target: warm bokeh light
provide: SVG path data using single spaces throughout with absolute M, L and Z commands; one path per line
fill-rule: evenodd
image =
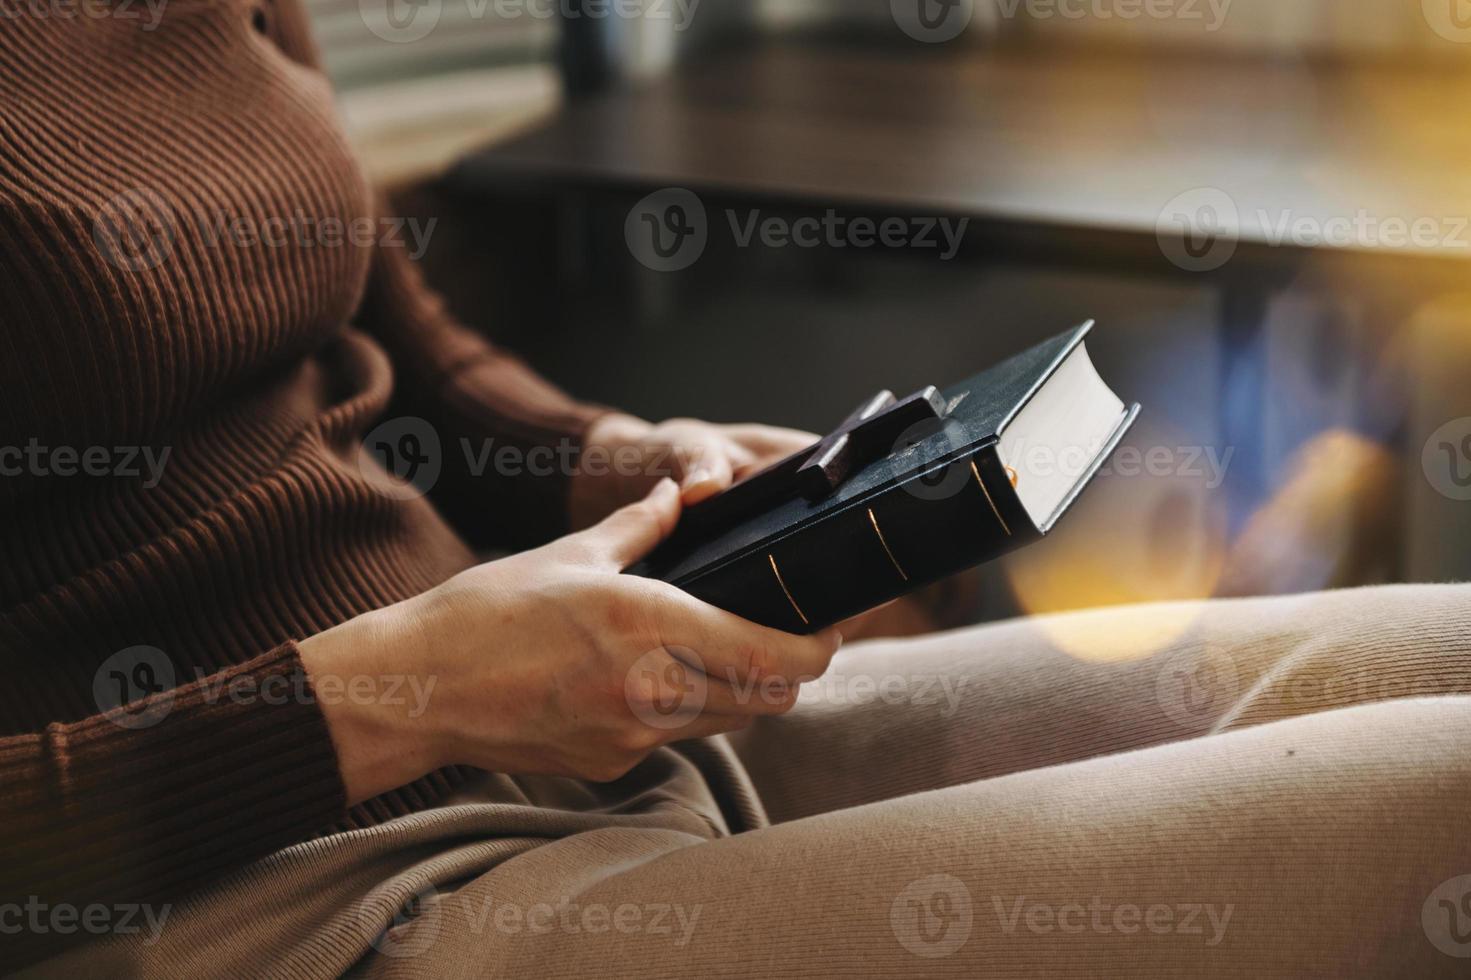
M 1291 459 L 1280 487 L 1250 518 L 1231 546 L 1217 592 L 1225 597 L 1300 592 L 1383 579 L 1385 570 L 1373 566 L 1385 554 L 1384 539 L 1389 533 L 1397 470 L 1394 456 L 1386 448 L 1361 435 L 1343 430 L 1329 430 L 1309 440 Z
M 1221 455 L 1159 427 L 1141 427 L 1050 539 L 1014 555 L 1005 563 L 1009 581 L 1020 606 L 1030 615 L 1155 601 L 1206 598 L 1214 592 L 1226 554 L 1226 524 L 1219 484 Z M 1178 638 L 1193 623 L 1194 611 L 1187 605 L 1108 618 L 1109 630 L 1100 630 L 1091 616 L 1054 617 L 1040 621 L 1059 648 L 1085 660 L 1121 660 L 1150 656 Z

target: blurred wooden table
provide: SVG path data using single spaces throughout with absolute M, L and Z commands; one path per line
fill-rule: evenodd
M 1312 65 L 1299 61 L 1150 54 L 1105 57 L 1066 51 L 898 50 L 773 43 L 716 56 L 643 90 L 616 92 L 568 105 L 544 125 L 464 159 L 455 176 L 472 184 L 536 181 L 653 188 L 673 185 L 743 196 L 964 216 L 1044 237 L 1044 250 L 1096 250 L 1100 233 L 1125 256 L 1141 245 L 1159 255 L 1155 235 L 1173 224 L 1170 208 L 1196 204 L 1180 196 L 1206 187 L 1226 192 L 1235 209 L 1215 208 L 1214 219 L 1248 259 L 1269 247 L 1276 262 L 1303 251 L 1461 262 L 1471 256 L 1471 230 L 1461 230 L 1459 247 L 1441 240 L 1396 246 L 1383 228 L 1349 232 L 1349 241 L 1295 241 L 1289 229 L 1305 220 L 1320 227 L 1362 214 L 1375 222 L 1454 221 L 1471 210 L 1471 133 L 1459 116 L 1471 93 L 1471 77 L 1387 66 Z
M 965 251 L 990 263 L 1018 263 L 1127 276 L 1194 278 L 1218 290 L 1222 361 L 1221 436 L 1238 453 L 1230 476 L 1239 519 L 1264 490 L 1260 406 L 1267 382 L 1259 342 L 1272 298 L 1285 288 L 1361 298 L 1372 322 L 1395 325 L 1435 291 L 1464 288 L 1471 249 L 1471 135 L 1460 108 L 1471 102 L 1471 76 L 1408 66 L 1152 53 L 1104 56 L 1071 50 L 871 49 L 788 43 L 725 52 L 642 90 L 615 92 L 566 105 L 542 126 L 465 158 L 451 176 L 461 188 L 506 191 L 527 186 L 628 193 L 679 185 L 710 200 L 971 219 Z M 1331 331 L 1320 331 L 1317 343 L 1336 343 Z

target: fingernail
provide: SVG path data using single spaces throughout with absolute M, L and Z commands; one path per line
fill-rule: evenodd
M 686 476 L 685 483 L 686 488 L 713 481 L 714 477 L 713 473 L 705 468 L 697 468 Z

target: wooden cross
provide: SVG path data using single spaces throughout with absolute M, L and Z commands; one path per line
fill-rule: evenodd
M 818 443 L 796 470 L 796 489 L 810 501 L 821 500 L 835 492 L 855 471 L 893 452 L 898 439 L 909 429 L 926 422 L 936 422 L 946 417 L 946 403 L 935 387 L 930 386 L 900 401 L 889 390 L 881 391 L 855 410 L 840 426 Z
M 683 523 L 699 525 L 708 532 L 726 528 L 797 496 L 816 502 L 833 494 L 853 473 L 895 451 L 897 443 L 907 430 L 927 422 L 936 423 L 948 416 L 947 404 L 937 389 L 931 385 L 900 401 L 887 389 L 866 400 L 843 423 L 816 444 L 739 483 L 723 493 L 688 510 Z

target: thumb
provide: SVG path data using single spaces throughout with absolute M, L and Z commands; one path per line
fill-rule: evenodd
M 623 507 L 593 527 L 571 536 L 570 540 L 595 563 L 620 571 L 642 559 L 673 531 L 681 513 L 681 496 L 678 486 L 667 478 L 660 481 L 642 501 Z

